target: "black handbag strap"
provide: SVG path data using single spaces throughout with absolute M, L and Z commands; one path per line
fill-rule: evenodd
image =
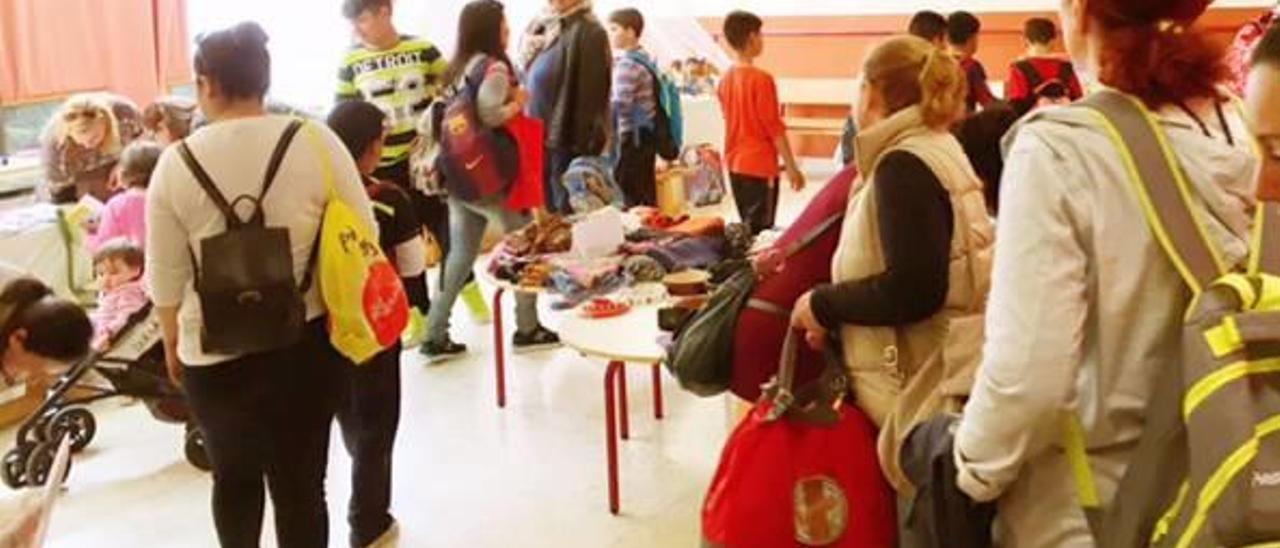
M 818 379 L 799 389 L 794 388 L 795 372 L 799 354 L 799 335 L 797 330 L 789 328 L 783 344 L 781 363 L 778 374 L 763 392 L 762 398 L 772 403 L 765 421 L 774 421 L 786 417 L 808 423 L 823 425 L 835 424 L 839 419 L 838 407 L 848 389 L 848 382 L 838 350 L 838 341 L 828 340 L 824 354 L 826 364 L 823 372 Z
M 221 193 L 212 179 L 195 156 L 185 138 L 179 146 L 180 155 L 198 183 L 223 215 L 229 229 L 235 229 L 245 225 L 263 226 L 265 217 L 262 202 L 273 185 L 284 159 L 293 140 L 303 125 L 302 121 L 296 119 L 291 121 L 278 141 L 268 163 L 261 192 L 256 199 L 248 195 L 244 195 L 231 202 Z M 247 223 L 235 212 L 235 206 L 244 200 L 248 200 L 254 202 L 254 212 Z

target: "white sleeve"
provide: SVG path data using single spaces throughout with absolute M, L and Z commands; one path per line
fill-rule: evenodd
M 955 440 L 959 487 L 977 501 L 996 500 L 1018 477 L 1023 465 L 1060 438 L 1060 414 L 1072 397 L 1082 356 L 1084 328 L 1088 311 L 1087 294 L 1088 258 L 1077 237 L 1073 213 L 1068 202 L 1073 173 L 1080 173 L 1055 154 L 1031 127 L 1025 128 L 1010 152 L 1002 179 L 1001 214 L 998 222 L 992 290 L 988 308 L 984 358 Z
M 180 221 L 181 216 L 174 208 L 171 190 L 183 178 L 181 174 L 185 167 L 177 157 L 176 148 L 170 147 L 162 156 L 153 174 L 147 193 L 146 218 L 147 222 L 146 271 L 154 303 L 160 307 L 178 307 L 182 302 L 187 284 L 192 280 L 194 274 L 189 245 L 189 236 L 185 226 Z
M 427 270 L 426 245 L 422 237 L 417 237 L 398 245 L 395 250 L 397 272 L 403 278 L 409 278 L 419 276 Z

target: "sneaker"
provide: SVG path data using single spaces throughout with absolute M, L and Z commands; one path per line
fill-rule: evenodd
M 473 281 L 465 285 L 460 295 L 475 322 L 480 325 L 487 325 L 492 323 L 492 313 L 479 286 L 476 282 Z
M 554 348 L 561 346 L 561 342 L 559 337 L 556 333 L 549 330 L 544 327 L 540 326 L 531 333 L 521 333 L 517 332 L 513 337 L 513 345 L 515 353 L 525 353 Z
M 428 329 L 426 318 L 418 308 L 411 308 L 409 322 L 402 336 L 402 344 L 404 349 L 411 349 L 420 347 L 426 341 Z
M 437 342 L 429 341 L 423 344 L 420 349 L 420 353 L 428 358 L 428 364 L 440 364 L 457 358 L 467 353 L 467 346 L 457 343 L 447 339 L 442 342 Z
M 372 542 L 366 545 L 366 548 L 389 548 L 398 545 L 399 527 L 398 522 L 393 520 L 386 530 Z

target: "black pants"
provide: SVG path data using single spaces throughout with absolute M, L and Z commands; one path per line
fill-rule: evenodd
M 748 225 L 754 235 L 774 227 L 777 207 L 779 197 L 778 180 L 769 181 L 763 178 L 731 173 L 730 180 L 735 200 L 742 222 Z
M 341 357 L 330 347 L 322 321 L 310 324 L 302 342 L 286 349 L 239 358 L 213 366 L 184 368 L 184 386 L 193 412 L 204 435 L 213 470 L 212 508 L 219 541 L 223 548 L 255 547 L 260 546 L 265 488 L 270 490 L 274 511 L 278 545 L 282 548 L 325 548 L 328 543 L 328 518 L 324 488 L 331 424 L 337 402 Z
M 655 166 L 656 162 L 656 140 L 652 131 L 645 130 L 626 134 L 621 143 L 619 159 L 614 174 L 626 198 L 626 207 L 645 206 L 657 206 L 657 198 Z
M 354 547 L 366 546 L 378 538 L 394 522 L 390 512 L 392 476 L 392 454 L 399 422 L 401 391 L 400 365 L 401 347 L 397 343 L 366 364 L 347 368 L 344 400 L 337 413 L 345 445 L 353 461 L 352 474 L 352 495 L 349 503 L 348 518 L 351 529 L 350 544 Z

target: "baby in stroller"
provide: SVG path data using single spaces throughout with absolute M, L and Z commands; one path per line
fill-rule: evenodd
M 91 316 L 94 326 L 92 352 L 60 376 L 48 391 L 44 402 L 20 427 L 15 447 L 5 454 L 0 472 L 5 483 L 13 488 L 39 486 L 47 482 L 57 444 L 65 436 L 70 438 L 72 451 L 77 453 L 87 447 L 96 433 L 96 419 L 87 406 L 96 401 L 117 397 L 135 398 L 143 403 L 158 421 L 185 425 L 184 453 L 188 461 L 199 469 L 208 470 L 209 464 L 202 436 L 194 424 L 181 390 L 169 381 L 164 363 L 164 354 L 159 319 L 154 313 L 141 278 L 143 261 L 141 249 L 125 242 L 104 247 L 95 259 L 102 289 L 99 308 Z
M 97 309 L 91 316 L 94 327 L 93 350 L 100 352 L 106 351 L 113 337 L 121 332 L 129 323 L 129 319 L 148 306 L 150 300 L 142 278 L 144 259 L 143 250 L 125 239 L 103 245 L 94 257 L 95 269 L 102 288 Z

